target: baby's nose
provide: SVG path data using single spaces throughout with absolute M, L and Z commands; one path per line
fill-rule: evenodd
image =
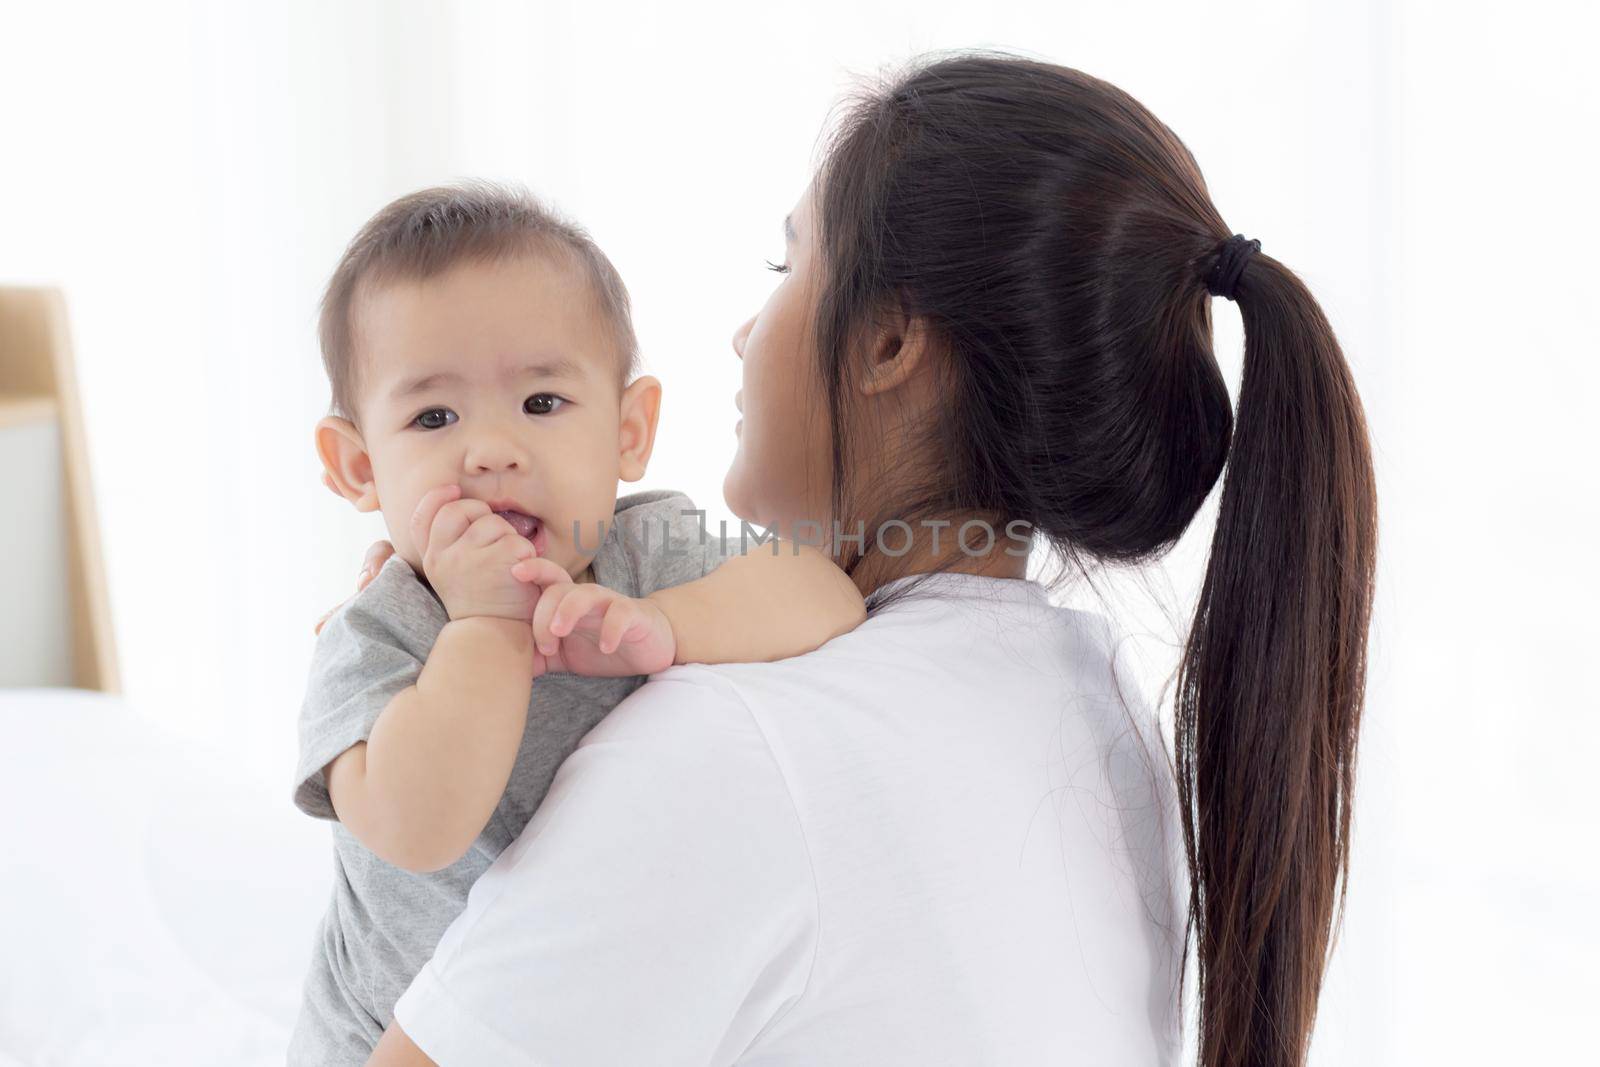
M 492 453 L 481 451 L 474 456 L 469 465 L 473 470 L 484 472 L 496 470 L 517 470 L 521 461 L 513 454 L 507 453 Z
M 475 443 L 467 458 L 467 469 L 473 473 L 486 473 L 496 471 L 516 471 L 525 466 L 527 461 L 520 446 L 508 437 L 495 436 L 485 438 Z

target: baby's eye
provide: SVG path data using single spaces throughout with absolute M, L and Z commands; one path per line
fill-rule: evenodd
M 451 422 L 458 418 L 449 409 L 435 408 L 422 412 L 412 420 L 412 424 L 426 430 L 438 429 L 449 424 L 449 421 L 438 422 L 431 420 L 429 416 L 448 416 Z
M 524 403 L 524 411 L 529 414 L 542 415 L 552 414 L 557 405 L 562 405 L 568 402 L 564 399 L 553 394 L 541 393 L 530 396 Z

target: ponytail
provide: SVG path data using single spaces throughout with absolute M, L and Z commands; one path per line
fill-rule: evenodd
M 1178 666 L 1175 727 L 1176 763 L 1190 886 L 1190 917 L 1197 942 L 1200 1067 L 1300 1067 L 1305 1061 L 1337 908 L 1342 917 L 1349 861 L 1351 800 L 1375 567 L 1376 491 L 1362 406 L 1332 328 L 1300 280 L 1270 256 L 1252 256 L 1235 289 L 1245 334 L 1243 373 L 1215 533 L 1192 629 Z

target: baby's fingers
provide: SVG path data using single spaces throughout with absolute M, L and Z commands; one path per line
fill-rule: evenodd
M 612 653 L 626 640 L 642 636 L 649 624 L 648 618 L 635 600 L 619 596 L 606 611 L 598 639 L 599 650 L 606 654 Z
M 419 555 L 425 554 L 429 546 L 430 532 L 437 514 L 445 504 L 457 498 L 461 491 L 458 485 L 451 484 L 433 487 L 418 501 L 410 521 L 410 534 L 412 542 Z
M 488 547 L 504 539 L 522 540 L 507 520 L 488 511 L 472 519 L 455 543 L 465 548 L 479 549 Z
M 504 520 L 493 516 L 487 504 L 477 499 L 462 499 L 445 502 L 435 514 L 428 537 L 429 550 L 435 552 L 449 548 L 460 542 L 463 547 L 480 547 L 513 530 Z M 467 538 L 467 532 L 481 519 L 490 519 L 483 526 L 479 537 Z
M 619 596 L 615 591 L 597 584 L 586 584 L 581 586 L 575 585 L 572 592 L 565 596 L 552 617 L 550 627 L 552 633 L 558 637 L 566 637 L 583 618 Z
M 532 633 L 535 643 L 541 654 L 548 656 L 554 655 L 559 645 L 559 638 L 550 632 L 550 622 L 565 596 L 577 586 L 570 583 L 570 575 L 567 584 L 555 584 L 543 587 L 540 597 L 535 607 L 531 620 Z
M 512 576 L 517 580 L 545 587 L 572 582 L 571 575 L 558 564 L 548 559 L 535 557 L 521 560 L 511 566 Z

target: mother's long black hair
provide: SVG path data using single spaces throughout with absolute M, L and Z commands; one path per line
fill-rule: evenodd
M 1214 352 L 1206 278 L 1231 231 L 1213 206 L 1193 156 L 1169 129 L 1122 90 L 1074 70 L 1001 53 L 971 52 L 923 58 L 854 100 L 831 137 L 814 186 L 823 270 L 816 329 L 834 444 L 834 516 L 868 520 L 854 505 L 874 494 L 851 483 L 853 338 L 884 309 L 921 317 L 942 344 L 947 406 L 922 432 L 935 474 L 877 518 L 972 513 L 1028 522 L 1066 562 L 1140 563 L 1161 556 L 1183 533 L 1220 477 L 1224 477 L 1214 541 L 1176 680 L 1175 759 L 1190 887 L 1188 927 L 1196 946 L 1201 1067 L 1301 1065 L 1306 1055 L 1332 931 L 1348 875 L 1350 810 L 1376 552 L 1376 494 L 1362 406 L 1329 322 L 1297 275 L 1266 253 L 1250 257 L 1235 288 L 1246 341 L 1236 419 Z

